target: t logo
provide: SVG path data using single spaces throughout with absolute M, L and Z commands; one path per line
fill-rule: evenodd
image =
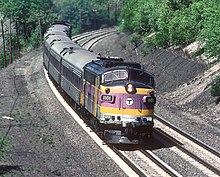
M 134 102 L 132 98 L 127 98 L 126 100 L 126 104 L 129 106 L 133 105 L 133 101 Z

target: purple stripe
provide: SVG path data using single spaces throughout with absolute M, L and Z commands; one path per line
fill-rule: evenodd
M 113 108 L 117 108 L 134 109 L 140 109 L 145 110 L 150 109 L 154 109 L 154 105 L 147 105 L 143 103 L 143 96 L 147 96 L 143 94 L 129 94 L 115 93 L 113 94 L 109 94 L 113 96 L 114 100 L 113 102 L 109 102 L 100 100 L 100 107 L 101 106 Z M 108 95 L 104 93 L 100 93 L 100 99 L 102 95 Z
M 99 105 L 102 106 L 112 108 L 116 108 L 133 109 L 150 110 L 154 109 L 154 105 L 150 105 L 150 104 L 147 105 L 143 103 L 143 98 L 144 96 L 148 96 L 150 95 L 142 94 L 125 94 L 119 93 L 107 94 L 103 92 L 102 94 L 100 91 L 100 96 Z M 87 95 L 89 94 L 94 95 L 95 93 L 95 88 L 92 86 L 88 84 L 85 84 L 85 94 Z M 110 102 L 106 101 L 102 101 L 101 99 L 102 95 L 110 95 L 112 96 L 114 100 Z M 129 104 L 130 102 L 130 106 Z

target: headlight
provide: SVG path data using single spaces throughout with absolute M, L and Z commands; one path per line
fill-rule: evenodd
M 130 83 L 125 86 L 127 87 L 125 87 L 127 92 L 130 93 L 135 93 L 136 91 L 136 89 L 134 85 Z

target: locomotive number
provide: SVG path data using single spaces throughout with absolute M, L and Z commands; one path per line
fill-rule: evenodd
M 113 100 L 112 96 L 110 95 L 102 95 L 101 98 L 103 101 L 109 101 L 109 102 Z

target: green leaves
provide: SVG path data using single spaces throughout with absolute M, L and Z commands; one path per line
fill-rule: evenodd
M 204 8 L 203 19 L 204 19 L 203 22 L 204 27 L 201 32 L 200 36 L 199 36 L 201 40 L 203 40 L 205 44 L 204 48 L 207 55 L 217 57 L 219 60 L 220 58 L 220 5 L 218 4 L 212 3 L 211 2 L 205 10 Z
M 40 25 L 42 29 L 46 29 L 47 24 L 52 22 L 53 20 L 54 22 L 54 14 L 52 11 L 53 4 L 52 0 L 46 0 L 48 1 L 42 0 L 13 0 L 7 1 L 9 0 L 3 0 L 1 3 L 0 11 L 1 9 L 2 15 L 6 18 L 10 18 L 14 24 L 16 20 L 17 24 L 18 24 L 17 29 L 22 36 L 21 38 L 25 38 L 27 40 L 31 35 L 35 28 Z
M 176 45 L 184 46 L 196 40 L 197 35 L 200 29 L 198 27 L 199 22 L 192 13 L 191 9 L 188 9 L 188 8 L 181 11 L 177 11 L 173 17 L 169 22 L 169 39 L 171 44 Z
M 220 7 L 219 0 L 187 0 L 189 1 L 181 0 L 138 0 L 127 0 L 124 4 L 121 14 L 121 18 L 123 21 L 122 25 L 122 29 L 127 30 L 138 33 L 145 36 L 149 35 L 149 33 L 156 32 L 152 37 L 148 39 L 152 44 L 161 47 L 167 47 L 171 45 L 183 46 L 187 45 L 193 41 L 198 40 L 205 43 L 204 47 L 205 51 L 208 56 L 213 56 L 219 58 L 220 54 Z

